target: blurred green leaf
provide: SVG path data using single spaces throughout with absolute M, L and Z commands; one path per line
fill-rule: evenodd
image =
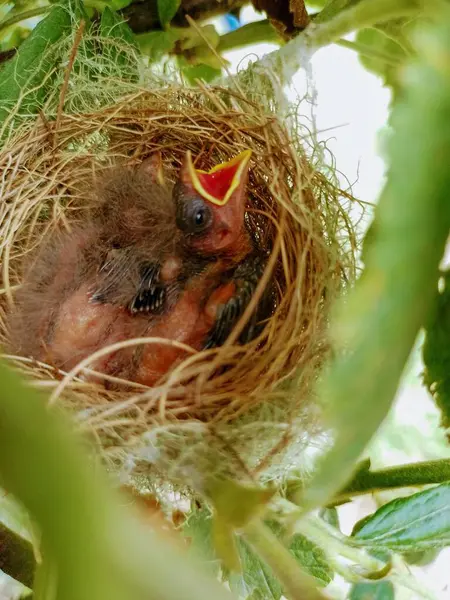
M 213 25 L 209 24 L 197 29 L 196 27 L 180 28 L 171 28 L 170 30 L 177 34 L 178 38 L 176 48 L 176 52 L 179 58 L 185 60 L 186 64 L 193 66 L 200 65 L 203 67 L 208 66 L 218 72 L 227 61 L 220 56 L 220 52 L 215 50 L 218 46 L 220 41 L 220 37 Z M 211 70 L 208 75 L 212 74 Z
M 349 600 L 394 600 L 395 596 L 395 592 L 393 584 L 389 581 L 372 582 L 364 582 L 358 583 L 352 586 L 348 599 Z
M 329 0 L 307 0 L 306 3 L 307 6 L 311 8 L 318 9 L 316 8 L 322 9 L 326 5 Z
M 243 540 L 239 540 L 239 554 L 242 566 L 242 573 L 231 573 L 228 578 L 230 589 L 241 598 L 248 598 L 250 595 L 252 599 L 265 600 L 279 600 L 282 595 L 282 589 L 281 585 L 272 573 L 270 569 L 250 548 Z
M 123 497 L 111 487 L 111 481 L 95 462 L 87 451 L 87 440 L 74 437 L 68 418 L 64 419 L 60 411 L 50 411 L 46 404 L 46 397 L 20 381 L 18 375 L 0 364 L 0 474 L 4 485 L 22 501 L 42 529 L 45 555 L 56 562 L 57 573 L 55 594 L 40 597 L 70 600 L 135 600 L 163 597 L 168 600 L 211 598 L 218 600 L 230 600 L 230 595 L 217 581 L 198 570 L 189 558 L 141 520 L 126 504 Z
M 137 46 L 133 32 L 124 20 L 114 12 L 110 8 L 106 7 L 102 14 L 100 25 L 100 32 L 102 36 L 114 38 L 118 40 L 121 40 L 135 47 Z
M 148 56 L 151 62 L 155 62 L 161 59 L 165 54 L 169 53 L 173 50 L 178 39 L 178 34 L 174 31 L 169 30 L 165 31 L 154 31 L 147 33 L 137 35 L 136 38 L 142 53 Z
M 234 532 L 233 528 L 227 520 L 223 519 L 221 515 L 214 515 L 212 525 L 212 534 L 213 544 L 218 557 L 220 558 L 226 568 L 233 572 L 241 572 L 241 565 Z
M 29 516 L 19 503 L 16 502 L 12 495 L 0 489 L 0 521 L 5 525 L 23 537 L 31 540 L 31 534 L 29 530 Z
M 321 586 L 326 586 L 333 580 L 333 572 L 322 549 L 305 537 L 299 534 L 295 534 L 291 539 L 289 550 L 309 574 L 313 576 Z
M 318 8 L 323 10 L 319 13 L 316 18 L 317 23 L 324 22 L 332 18 L 351 4 L 351 0 L 313 0 L 307 3 L 309 5 L 313 8 Z
M 200 80 L 209 83 L 213 81 L 221 75 L 221 69 L 219 69 L 203 64 L 192 66 L 182 63 L 181 67 L 182 69 L 182 73 L 188 83 L 192 85 L 198 80 Z
M 218 70 L 222 68 L 224 64 L 229 64 L 218 53 L 212 50 L 206 45 L 201 46 L 196 46 L 193 50 L 187 51 L 184 54 L 192 65 L 206 65 L 213 69 Z
M 185 522 L 182 530 L 183 534 L 190 542 L 190 548 L 193 553 L 202 559 L 207 568 L 217 575 L 220 569 L 220 563 L 214 550 L 214 546 L 212 536 L 212 516 L 209 510 L 205 508 L 200 510 L 194 510 Z
M 231 573 L 228 579 L 231 589 L 241 597 L 249 596 L 263 600 L 270 599 L 278 600 L 283 594 L 282 586 L 272 573 L 271 569 L 264 563 L 245 541 L 239 538 L 238 547 L 242 568 L 242 574 Z M 296 534 L 290 538 L 288 547 L 290 552 L 307 573 L 314 577 L 317 584 L 321 586 L 327 586 L 333 578 L 333 572 L 326 559 L 324 552 L 316 545 L 300 534 Z M 273 522 L 268 524 L 278 538 L 284 537 L 285 531 L 277 523 Z
M 339 516 L 336 507 L 330 508 L 324 508 L 319 511 L 319 515 L 323 520 L 337 529 L 340 530 Z
M 379 25 L 375 27 L 361 30 L 356 34 L 355 49 L 360 48 L 360 59 L 363 65 L 369 70 L 380 76 L 385 84 L 397 91 L 400 85 L 399 77 L 403 66 L 408 58 L 414 54 L 414 49 L 410 39 L 412 29 L 415 22 L 407 19 L 397 19 Z
M 437 549 L 431 549 L 406 552 L 402 553 L 403 559 L 409 564 L 419 566 L 426 566 L 434 562 L 441 549 Z
M 193 27 L 185 28 L 171 28 L 171 30 L 176 32 L 178 35 L 180 49 L 183 51 L 187 50 L 191 50 L 196 47 L 209 46 L 216 48 L 219 42 L 220 38 L 213 24 L 209 24 L 199 28 L 199 29 Z
M 131 4 L 133 0 L 108 0 L 108 2 L 112 10 L 117 11 L 121 10 Z
M 444 428 L 450 427 L 450 271 L 443 275 L 443 285 L 440 292 L 437 292 L 435 309 L 426 327 L 423 349 L 423 357 L 426 369 L 424 375 L 424 381 L 441 412 L 441 422 Z
M 382 78 L 384 84 L 395 89 L 399 86 L 398 76 L 400 67 L 407 55 L 403 49 L 398 43 L 387 37 L 380 31 L 374 28 L 360 30 L 356 36 L 356 48 L 360 45 L 361 51 L 359 55 L 360 60 L 366 69 L 378 75 Z M 384 60 L 375 54 L 383 52 L 390 60 Z M 374 54 L 370 56 L 370 51 L 373 47 Z
M 207 492 L 214 506 L 216 513 L 233 527 L 238 529 L 243 527 L 252 517 L 260 513 L 277 491 L 275 488 L 266 488 L 243 485 L 232 480 L 212 479 L 207 486 Z
M 54 5 L 48 15 L 41 21 L 37 25 L 29 36 L 20 47 L 16 56 L 5 65 L 0 72 L 0 122 L 4 121 L 18 102 L 21 95 L 27 89 L 36 88 L 33 92 L 28 94 L 21 106 L 24 111 L 35 112 L 39 109 L 39 102 L 44 92 L 37 88 L 51 70 L 56 60 L 54 56 L 46 51 L 64 35 L 69 33 L 71 29 L 71 16 L 68 10 L 62 6 Z
M 368 547 L 377 547 L 398 550 L 417 550 L 429 548 L 443 547 L 450 544 L 450 483 L 446 483 L 412 495 L 406 498 L 397 499 L 383 506 L 361 524 L 353 537 Z
M 118 14 L 110 10 L 107 6 L 102 14 L 100 25 L 100 34 L 102 37 L 102 55 L 107 56 L 110 61 L 121 67 L 120 77 L 125 81 L 137 82 L 139 79 L 139 68 L 138 61 L 132 50 L 138 47 L 133 33 L 125 21 Z
M 28 38 L 31 32 L 31 30 L 18 25 L 18 26 L 11 28 L 6 32 L 3 32 L 4 36 L 0 34 L 0 47 L 2 51 L 8 50 L 14 48 L 18 48 L 22 44 L 24 40 Z
M 181 0 L 157 0 L 158 12 L 160 22 L 162 27 L 165 28 L 170 22 L 175 15 L 181 3 Z

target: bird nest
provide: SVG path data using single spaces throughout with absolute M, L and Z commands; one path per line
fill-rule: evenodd
M 312 393 L 321 368 L 329 355 L 328 324 L 330 306 L 354 275 L 354 239 L 346 205 L 351 200 L 314 166 L 313 152 L 307 152 L 308 138 L 253 101 L 224 88 L 192 89 L 169 86 L 155 91 L 139 91 L 110 107 L 86 114 L 62 115 L 56 125 L 40 116 L 32 123 L 21 125 L 5 144 L 0 155 L 1 185 L 2 295 L 1 340 L 11 364 L 25 373 L 31 384 L 50 395 L 49 404 L 62 404 L 74 412 L 76 425 L 94 436 L 108 464 L 126 475 L 157 470 L 170 479 L 198 484 L 202 473 L 220 472 L 234 475 L 270 478 L 292 465 L 316 417 Z M 252 302 L 256 303 L 270 277 L 276 282 L 274 309 L 260 336 L 243 346 L 236 342 L 248 316 L 246 312 L 222 347 L 199 352 L 185 347 L 185 357 L 151 389 L 135 383 L 124 385 L 113 377 L 114 390 L 82 377 L 95 357 L 88 358 L 67 374 L 31 357 L 13 356 L 8 349 L 14 345 L 8 337 L 8 318 L 28 260 L 35 254 L 43 239 L 83 218 L 87 206 L 85 182 L 108 166 L 126 163 L 137 164 L 156 151 L 160 152 L 166 171 L 173 180 L 187 149 L 198 159 L 197 168 L 207 169 L 251 148 L 246 222 L 257 234 L 261 246 L 271 255 Z M 151 339 L 125 343 L 152 344 Z

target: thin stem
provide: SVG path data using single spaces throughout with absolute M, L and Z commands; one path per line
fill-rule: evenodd
M 15 24 L 30 18 L 42 15 L 46 13 L 50 9 L 50 5 L 46 5 L 32 9 L 16 14 L 12 16 L 8 19 L 0 23 L 0 32 Z
M 302 509 L 292 502 L 283 498 L 279 498 L 272 504 L 273 516 L 276 520 L 284 523 L 290 533 L 299 533 L 318 545 L 328 556 L 331 562 L 336 561 L 336 557 L 341 556 L 364 568 L 366 572 L 365 577 L 371 578 L 383 576 L 390 570 L 391 566 L 368 554 L 366 550 L 356 547 L 353 540 L 340 532 L 340 530 L 315 515 L 304 515 Z
M 338 503 L 347 499 L 352 496 L 366 494 L 389 489 L 412 487 L 442 483 L 450 480 L 450 459 L 439 459 L 441 460 L 428 461 L 392 467 L 376 471 L 364 470 L 357 472 L 353 480 L 333 499 L 333 503 Z
M 390 564 L 387 565 L 372 556 L 365 551 L 353 546 L 350 539 L 318 517 L 312 516 L 308 516 L 298 520 L 294 527 L 296 532 L 303 535 L 315 543 L 327 553 L 334 557 L 337 554 L 352 561 L 356 564 L 362 566 L 367 572 L 365 576 L 368 578 L 372 577 L 376 573 L 383 573 L 390 570 Z
M 270 568 L 283 586 L 284 594 L 289 600 L 325 600 L 325 597 L 316 589 L 316 585 L 313 578 L 305 572 L 289 551 L 263 522 L 259 520 L 252 520 L 244 529 L 243 534 L 246 540 Z

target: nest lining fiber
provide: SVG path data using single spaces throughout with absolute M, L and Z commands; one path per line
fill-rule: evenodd
M 234 474 L 271 477 L 292 462 L 316 414 L 312 399 L 314 385 L 330 350 L 327 332 L 330 306 L 354 275 L 354 238 L 343 203 L 347 199 L 334 184 L 311 166 L 298 133 L 288 130 L 277 115 L 234 91 L 222 88 L 189 89 L 175 84 L 158 89 L 135 92 L 112 105 L 89 113 L 62 115 L 56 132 L 43 117 L 19 126 L 0 152 L 0 215 L 3 288 L 0 321 L 1 344 L 9 348 L 7 320 L 27 262 L 45 237 L 60 229 L 67 229 L 84 216 L 89 194 L 87 183 L 104 169 L 115 164 L 138 164 L 156 151 L 161 153 L 164 167 L 172 181 L 188 148 L 197 159 L 196 168 L 208 169 L 246 149 L 252 149 L 246 220 L 271 258 L 258 291 L 272 275 L 276 283 L 276 306 L 260 337 L 242 347 L 230 340 L 221 348 L 200 352 L 186 352 L 186 357 L 152 389 L 137 385 L 113 391 L 79 377 L 84 369 L 75 369 L 68 375 L 30 357 L 7 356 L 37 387 L 50 394 L 50 402 L 70 407 L 80 428 L 93 434 L 109 464 L 122 472 L 138 472 L 154 464 L 172 480 L 195 480 L 199 473 L 213 469 Z

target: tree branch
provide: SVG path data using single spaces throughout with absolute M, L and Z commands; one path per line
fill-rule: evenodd
M 283 74 L 283 81 L 288 82 L 300 67 L 306 56 L 326 45 L 332 44 L 351 32 L 399 17 L 417 14 L 423 5 L 419 0 L 362 0 L 357 5 L 344 10 L 328 21 L 317 24 L 313 22 L 301 33 L 283 47 L 273 52 L 254 64 L 263 70 L 269 69 Z
M 0 23 L 0 32 L 15 24 L 30 18 L 43 15 L 51 8 L 51 5 L 45 5 L 47 6 L 42 6 L 19 13 L 15 14 L 8 19 Z
M 16 534 L 0 521 L 0 570 L 27 587 L 31 587 L 33 582 L 35 568 L 36 564 L 32 544 L 27 540 Z
M 247 542 L 252 546 L 259 556 L 270 568 L 283 586 L 283 594 L 290 600 L 326 600 L 321 592 L 317 590 L 316 585 L 313 578 L 305 572 L 289 551 L 263 522 L 257 519 L 254 519 L 244 527 L 243 534 Z
M 412 487 L 442 483 L 450 480 L 450 459 L 440 459 L 442 460 L 428 461 L 391 467 L 385 469 L 373 471 L 367 469 L 363 469 L 357 472 L 354 478 L 333 500 L 333 504 L 337 504 L 348 499 L 352 496 L 366 494 L 384 490 L 408 487 Z

